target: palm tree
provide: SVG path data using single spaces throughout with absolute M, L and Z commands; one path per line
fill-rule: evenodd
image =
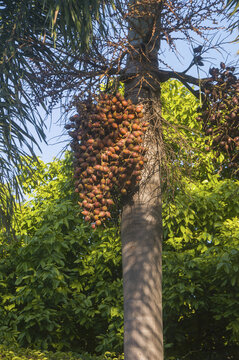
M 162 148 L 157 130 L 160 134 L 160 122 L 157 123 L 157 114 L 151 110 L 151 117 L 152 130 L 146 145 L 148 149 L 148 165 L 144 172 L 143 180 L 135 194 L 123 208 L 121 227 L 121 232 L 123 259 L 124 303 L 124 351 L 126 360 L 136 359 L 145 360 L 163 360 L 163 332 L 162 309 L 162 249 L 161 190 L 162 169 L 159 161 Z M 178 78 L 193 91 L 190 84 L 198 85 L 198 79 L 186 75 L 187 71 L 180 74 L 175 72 L 159 70 L 159 65 L 162 60 L 160 53 L 162 42 L 166 40 L 169 45 L 174 46 L 174 35 L 181 33 L 193 40 L 192 32 L 200 33 L 203 17 L 210 19 L 223 6 L 217 2 L 191 2 L 187 6 L 184 2 L 178 1 L 171 2 L 155 1 L 147 2 L 130 0 L 127 5 L 131 16 L 128 20 L 129 27 L 128 40 L 131 50 L 128 52 L 124 76 L 126 87 L 126 93 L 135 103 L 142 102 L 148 105 L 152 109 L 155 101 L 160 105 L 160 84 L 170 77 Z M 194 14 L 200 17 L 200 22 Z
M 202 84 L 206 79 L 199 79 L 187 74 L 192 66 L 202 66 L 200 49 L 194 52 L 193 59 L 183 72 L 168 68 L 163 58 L 164 46 L 168 45 L 172 51 L 176 51 L 176 39 L 185 39 L 189 46 L 198 46 L 198 39 L 193 38 L 202 36 L 213 27 L 208 26 L 208 21 L 215 21 L 218 14 L 222 12 L 224 2 L 216 0 L 197 0 L 188 2 L 177 0 L 173 2 L 160 0 L 115 0 L 115 4 L 102 9 L 102 23 L 106 24 L 107 32 L 102 32 L 100 26 L 96 26 L 87 50 L 83 52 L 74 43 L 68 46 L 57 30 L 57 20 L 63 10 L 62 5 L 50 12 L 55 36 L 52 41 L 51 33 L 43 32 L 41 42 L 38 37 L 30 36 L 31 46 L 24 40 L 23 44 L 29 52 L 27 58 L 27 65 L 32 62 L 31 71 L 18 68 L 24 78 L 32 80 L 27 82 L 33 91 L 33 81 L 37 84 L 36 97 L 40 101 L 48 96 L 62 96 L 64 90 L 78 92 L 77 97 L 73 101 L 77 104 L 97 92 L 103 82 L 109 92 L 112 86 L 112 80 L 125 82 L 125 95 L 135 103 L 144 103 L 150 117 L 151 127 L 148 138 L 147 165 L 144 170 L 143 180 L 124 206 L 121 221 L 121 231 L 123 258 L 125 332 L 124 349 L 126 360 L 163 360 L 162 309 L 161 288 L 162 284 L 161 257 L 162 252 L 161 191 L 162 170 L 160 164 L 162 130 L 159 125 L 160 113 L 160 84 L 170 78 L 176 78 L 183 82 L 196 97 L 200 92 L 190 86 Z M 76 28 L 76 40 L 81 41 L 81 32 L 78 37 L 78 31 L 84 32 L 84 28 Z M 66 33 L 74 42 L 74 34 L 67 29 Z M 157 113 L 153 108 L 157 102 Z
M 161 258 L 162 253 L 161 188 L 162 170 L 160 164 L 160 157 L 162 150 L 162 130 L 160 126 L 160 84 L 170 78 L 177 78 L 187 86 L 195 96 L 200 96 L 200 91 L 194 90 L 191 85 L 198 86 L 208 79 L 199 79 L 187 74 L 192 66 L 203 67 L 202 56 L 202 47 L 194 37 L 203 36 L 205 30 L 209 31 L 211 27 L 204 23 L 205 19 L 214 23 L 218 14 L 223 11 L 223 1 L 204 1 L 184 2 L 179 0 L 172 2 L 157 0 L 131 0 L 125 1 L 117 0 L 114 7 L 105 12 L 105 20 L 110 30 L 105 38 L 95 35 L 87 53 L 78 56 L 78 62 L 73 60 L 71 70 L 72 78 L 71 88 L 77 85 L 78 93 L 76 103 L 83 101 L 93 93 L 97 93 L 101 84 L 105 82 L 106 90 L 112 91 L 112 80 L 124 82 L 125 86 L 125 96 L 135 103 L 144 103 L 150 119 L 151 125 L 146 142 L 148 163 L 144 170 L 143 179 L 134 193 L 123 207 L 121 222 L 121 233 L 123 260 L 124 303 L 124 351 L 126 360 L 138 359 L 143 360 L 163 360 L 163 352 L 162 298 L 161 293 L 162 281 Z M 164 46 L 168 45 L 172 51 L 176 51 L 176 38 L 186 39 L 190 47 L 193 43 L 192 59 L 184 71 L 179 73 L 176 69 L 165 69 L 167 63 L 163 58 Z M 68 73 L 67 67 L 63 67 L 62 72 Z M 157 102 L 157 112 L 153 107 Z M 56 92 L 57 85 L 55 81 L 54 86 Z

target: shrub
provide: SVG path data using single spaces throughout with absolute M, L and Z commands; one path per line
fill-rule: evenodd
M 123 355 L 117 356 L 113 353 L 107 352 L 103 355 L 99 356 L 93 356 L 86 353 L 81 355 L 71 352 L 55 352 L 46 351 L 42 352 L 37 350 L 25 349 L 18 347 L 17 345 L 9 347 L 8 346 L 0 345 L 0 360 L 4 359 L 5 360 L 122 360 L 124 359 Z
M 70 180 L 71 176 L 66 160 L 53 162 L 47 165 L 40 163 L 36 174 L 38 181 L 34 179 L 25 179 L 24 186 L 26 191 L 30 197 L 29 201 L 22 205 L 18 215 L 19 222 L 16 232 L 17 240 L 10 244 L 3 233 L 0 237 L 0 343 L 11 343 L 14 339 L 20 346 L 27 347 L 32 346 L 43 350 L 66 351 L 101 353 L 108 351 L 122 351 L 123 323 L 123 311 L 121 261 L 121 246 L 116 227 L 112 224 L 107 228 L 92 230 L 88 224 L 84 224 L 77 202 L 72 194 Z

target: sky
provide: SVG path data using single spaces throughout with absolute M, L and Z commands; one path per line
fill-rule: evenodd
M 66 119 L 61 118 L 61 111 L 58 105 L 58 109 L 53 110 L 53 114 L 45 119 L 45 123 L 47 127 L 46 134 L 48 144 L 40 143 L 41 152 L 37 149 L 35 149 L 36 154 L 45 162 L 49 162 L 53 160 L 54 157 L 62 157 L 64 151 L 69 143 L 70 139 L 64 127 Z M 239 56 L 237 53 L 239 49 L 239 43 L 232 42 L 238 34 L 237 30 L 232 34 L 219 32 L 215 34 L 214 42 L 224 42 L 220 49 L 211 49 L 205 56 L 203 60 L 205 65 L 199 69 L 199 74 L 201 78 L 208 76 L 208 69 L 212 66 L 219 67 L 221 61 L 225 62 L 228 65 L 239 61 Z M 170 52 L 166 50 L 161 54 L 160 58 L 171 67 L 177 71 L 184 71 L 191 62 L 193 56 L 192 46 L 191 49 L 185 41 L 180 41 L 177 45 L 177 52 L 176 56 Z M 194 66 L 190 73 L 192 75 L 198 77 L 197 68 Z M 159 62 L 159 66 L 163 68 L 163 64 Z M 206 41 L 204 45 L 207 45 Z

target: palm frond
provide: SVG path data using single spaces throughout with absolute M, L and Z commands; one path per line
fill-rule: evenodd
M 99 21 L 100 15 L 99 8 L 105 4 L 105 0 L 61 0 L 57 1 L 51 0 L 40 1 L 34 0 L 0 0 L 0 224 L 9 226 L 14 207 L 14 202 L 21 199 L 21 185 L 18 180 L 22 165 L 21 158 L 29 155 L 35 160 L 34 146 L 40 148 L 39 142 L 45 141 L 45 125 L 38 108 L 43 107 L 47 112 L 47 104 L 44 95 L 37 85 L 41 68 L 37 66 L 39 62 L 46 62 L 60 68 L 61 56 L 54 48 L 55 42 L 57 38 L 72 48 L 76 48 L 82 51 L 86 49 L 92 36 L 92 21 Z

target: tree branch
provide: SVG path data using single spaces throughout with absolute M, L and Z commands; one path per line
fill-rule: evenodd
M 154 81 L 153 88 L 157 87 L 159 89 L 161 83 L 165 82 L 171 78 L 177 79 L 178 80 L 184 84 L 188 89 L 195 97 L 199 98 L 199 92 L 198 90 L 194 90 L 190 85 L 190 84 L 195 85 L 199 87 L 212 79 L 211 77 L 200 79 L 193 76 L 189 75 L 184 72 L 178 72 L 162 70 L 159 70 L 155 68 L 154 69 L 150 69 L 151 76 L 153 74 L 155 80 Z M 135 77 L 139 77 L 139 74 L 133 73 L 125 73 L 125 71 L 120 72 L 120 81 L 125 82 L 126 82 Z

